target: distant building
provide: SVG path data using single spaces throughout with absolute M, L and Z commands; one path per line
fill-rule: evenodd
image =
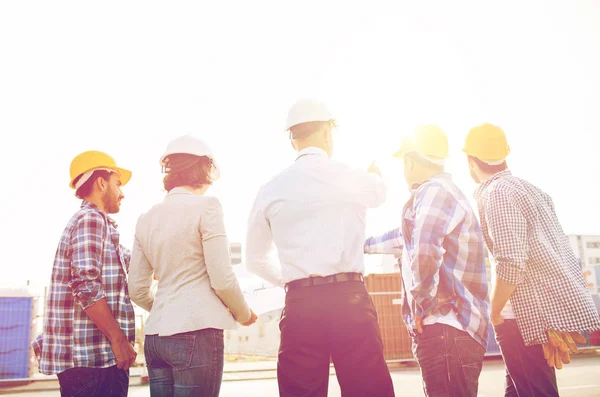
M 242 244 L 237 242 L 230 243 L 231 260 L 233 265 L 241 264 L 242 260 Z
M 279 322 L 281 315 L 281 309 L 260 315 L 256 323 L 249 327 L 240 327 L 235 330 L 225 330 L 224 334 L 225 342 L 225 355 L 230 359 L 239 356 L 270 357 L 272 358 L 277 356 L 280 338 Z
M 575 254 L 580 261 L 583 271 L 586 283 L 590 289 L 600 313 L 600 235 L 569 235 L 569 240 L 574 250 Z

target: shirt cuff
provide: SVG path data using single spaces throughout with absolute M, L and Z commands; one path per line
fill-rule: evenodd
M 85 287 L 73 292 L 74 297 L 80 304 L 83 310 L 85 310 L 95 304 L 99 300 L 105 297 L 105 294 L 101 283 L 90 283 Z
M 496 271 L 497 277 L 501 279 L 507 283 L 513 285 L 517 285 L 521 283 L 524 277 L 524 272 L 522 268 L 518 264 L 512 263 L 498 263 L 496 267 Z

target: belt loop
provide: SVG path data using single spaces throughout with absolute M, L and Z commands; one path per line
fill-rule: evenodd
M 337 275 L 335 274 L 333 274 L 333 278 L 335 284 L 336 283 L 338 282 Z

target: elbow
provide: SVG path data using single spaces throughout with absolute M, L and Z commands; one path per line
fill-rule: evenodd
M 145 310 L 150 311 L 152 307 L 153 303 L 153 298 L 150 293 L 150 288 L 142 288 L 130 285 L 129 290 L 129 296 L 131 301 Z
M 246 257 L 246 270 L 251 273 L 255 275 L 259 275 L 261 267 L 254 258 L 248 257 Z
M 83 310 L 85 310 L 92 306 L 98 301 L 103 298 L 105 298 L 105 294 L 102 285 L 99 281 L 88 281 L 84 282 L 71 284 L 72 292 L 74 298 L 81 306 Z
M 520 284 L 523 280 L 525 273 L 524 266 L 518 263 L 510 262 L 498 262 L 496 267 L 496 271 L 497 277 L 506 283 L 512 285 L 516 285 Z

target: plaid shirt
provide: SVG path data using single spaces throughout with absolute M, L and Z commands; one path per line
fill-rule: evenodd
M 526 345 L 547 343 L 547 329 L 553 329 L 565 332 L 600 330 L 600 320 L 590 293 L 585 284 L 581 267 L 557 218 L 551 198 L 541 190 L 527 182 L 514 176 L 507 170 L 496 174 L 477 189 L 475 195 L 478 204 L 483 233 L 488 249 L 497 262 L 496 273 L 497 277 L 517 287 L 510 300 L 521 334 Z
M 130 260 L 130 251 L 119 244 L 119 234 L 113 221 L 95 205 L 84 201 L 80 209 L 72 218 L 64 230 L 56 253 L 47 301 L 43 331 L 31 344 L 39 361 L 40 372 L 48 375 L 60 373 L 73 367 L 106 368 L 116 364 L 110 342 L 84 311 L 101 298 L 106 298 L 107 304 L 115 319 L 126 336 L 133 343 L 135 339 L 134 311 L 128 295 L 126 275 Z
M 372 237 L 366 240 L 365 253 L 379 253 L 398 254 L 402 252 L 402 267 L 409 266 L 412 271 L 413 286 L 408 292 L 403 284 L 402 309 L 405 323 L 414 329 L 416 325 L 414 321 L 415 314 L 424 319 L 429 315 L 444 316 L 451 310 L 455 311 L 459 324 L 482 346 L 487 347 L 487 339 L 489 322 L 488 307 L 488 286 L 486 274 L 483 237 L 475 214 L 463 193 L 453 182 L 449 174 L 441 173 L 412 188 L 412 194 L 403 211 L 402 229 L 395 229 L 379 237 Z M 412 307 L 408 304 L 407 292 L 412 296 Z M 438 305 L 438 302 L 449 299 L 449 303 Z

